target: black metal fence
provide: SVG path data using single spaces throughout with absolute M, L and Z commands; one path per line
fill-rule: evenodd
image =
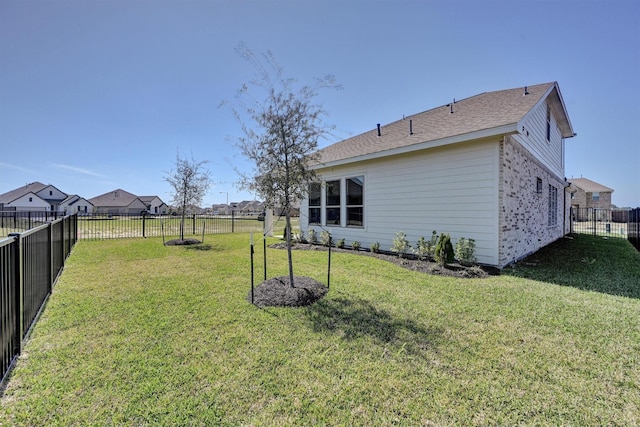
M 638 235 L 640 227 L 639 219 L 640 215 L 640 208 L 632 209 L 610 209 L 588 208 L 579 208 L 571 207 L 571 232 L 578 233 L 610 237 L 626 238 L 640 251 L 640 244 Z
M 77 215 L 71 215 L 39 226 L 21 233 L 13 233 L 7 238 L 0 241 L 0 345 L 0 367 L 2 371 L 1 385 L 4 381 L 16 358 L 20 353 L 24 342 L 50 294 L 55 282 L 63 269 L 64 263 L 77 240 Z
M 258 221 L 257 216 L 239 216 L 234 214 L 222 216 L 215 215 L 190 215 L 186 217 L 183 225 L 180 216 L 125 215 L 115 215 L 93 214 L 80 216 L 78 220 L 79 239 L 99 239 L 149 237 L 164 237 L 168 239 L 176 238 L 181 235 L 180 230 L 184 227 L 184 236 L 198 236 L 216 234 L 231 233 L 263 232 L 264 221 Z
M 180 236 L 181 222 L 181 217 L 169 215 L 159 216 L 149 215 L 80 214 L 78 218 L 78 239 L 110 239 L 115 238 L 164 237 L 171 239 Z M 197 236 L 227 233 L 234 233 L 263 232 L 264 221 L 259 221 L 257 215 L 241 215 L 233 212 L 229 215 L 187 215 L 183 226 L 185 236 Z M 51 212 L 26 212 L 6 211 L 0 213 L 0 236 L 6 236 L 10 233 L 24 231 L 45 223 L 53 221 L 59 217 Z
M 636 249 L 640 250 L 640 208 L 636 208 L 629 211 L 628 234 L 628 239 Z
M 4 211 L 0 211 L 0 237 L 5 237 L 12 233 L 20 232 L 32 229 L 43 224 L 49 223 L 65 216 L 63 213 L 52 211 L 26 211 L 6 210 Z

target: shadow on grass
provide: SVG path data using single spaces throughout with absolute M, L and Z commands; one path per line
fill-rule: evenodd
M 376 307 L 368 301 L 358 298 L 350 297 L 348 298 L 324 299 L 307 308 L 308 319 L 313 330 L 317 332 L 330 332 L 342 335 L 345 340 L 352 340 L 367 336 L 379 343 L 400 346 L 407 352 L 414 354 L 418 354 L 434 348 L 443 331 L 436 328 L 426 328 L 412 320 L 399 317 Z
M 610 238 L 580 234 L 574 234 L 560 239 L 541 249 L 513 266 L 505 268 L 502 273 L 508 275 L 536 280 L 579 289 L 633 298 L 640 298 L 640 253 L 627 240 L 618 238 Z

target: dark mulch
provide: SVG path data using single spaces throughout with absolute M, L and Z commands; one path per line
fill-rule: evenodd
M 201 242 L 202 241 L 192 238 L 189 238 L 185 239 L 176 239 L 170 240 L 164 243 L 166 247 L 167 246 L 176 246 L 191 245 L 200 244 Z
M 254 305 L 261 307 L 277 306 L 282 307 L 297 307 L 309 305 L 324 297 L 329 289 L 323 284 L 309 277 L 299 276 L 294 276 L 294 287 L 290 286 L 289 276 L 282 276 L 266 280 L 254 288 Z M 251 303 L 251 290 L 246 298 Z
M 366 256 L 370 256 L 390 262 L 410 270 L 435 275 L 465 278 L 482 278 L 494 275 L 499 274 L 499 270 L 495 268 L 483 266 L 464 266 L 458 263 L 451 263 L 447 264 L 443 267 L 437 263 L 429 260 L 421 260 L 408 254 L 404 259 L 395 254 L 383 253 L 380 252 L 376 253 L 364 250 L 341 249 L 332 247 L 332 252 L 348 253 Z M 293 243 L 291 249 L 301 250 L 328 251 L 327 247 L 323 245 L 317 245 L 298 243 Z M 282 249 L 286 249 L 286 242 L 282 242 L 270 245 L 271 248 Z

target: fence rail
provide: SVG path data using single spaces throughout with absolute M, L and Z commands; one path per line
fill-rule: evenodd
M 0 241 L 0 293 L 1 297 L 0 308 L 0 367 L 2 371 L 0 384 L 3 384 L 16 358 L 21 352 L 22 346 L 51 292 L 54 285 L 64 266 L 65 261 L 77 240 L 77 215 L 71 215 L 36 227 L 21 233 L 13 233 L 7 238 Z

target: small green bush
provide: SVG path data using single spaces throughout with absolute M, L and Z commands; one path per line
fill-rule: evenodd
M 476 262 L 475 253 L 475 240 L 462 237 L 457 240 L 455 251 L 455 258 L 463 265 L 472 265 Z
M 332 239 L 330 233 L 327 231 L 322 231 L 320 235 L 320 243 L 325 246 L 330 246 L 332 242 Z
M 318 243 L 318 241 L 317 232 L 313 229 L 309 229 L 307 239 L 309 243 L 314 245 Z
M 411 246 L 409 242 L 406 237 L 406 234 L 403 232 L 398 232 L 394 237 L 390 250 L 397 253 L 400 258 L 403 258 L 405 254 L 407 254 L 411 250 Z
M 370 247 L 370 251 L 373 253 L 378 253 L 380 250 L 380 243 L 378 242 L 374 242 L 376 243 L 372 243 Z
M 433 230 L 431 239 L 428 242 L 422 235 L 419 239 L 414 250 L 414 252 L 418 257 L 421 260 L 429 259 L 434 257 L 435 248 L 438 238 L 436 230 Z
M 343 238 L 339 238 L 336 243 L 336 247 L 341 249 L 344 248 L 345 244 L 345 239 Z
M 360 250 L 361 244 L 361 242 L 357 241 L 353 241 L 351 245 L 351 248 L 356 251 Z
M 298 243 L 306 244 L 307 242 L 307 240 L 303 231 L 300 231 L 300 233 L 294 234 L 294 241 Z
M 434 256 L 436 261 L 442 266 L 453 261 L 454 259 L 454 251 L 449 234 L 441 233 L 438 239 L 435 249 Z

